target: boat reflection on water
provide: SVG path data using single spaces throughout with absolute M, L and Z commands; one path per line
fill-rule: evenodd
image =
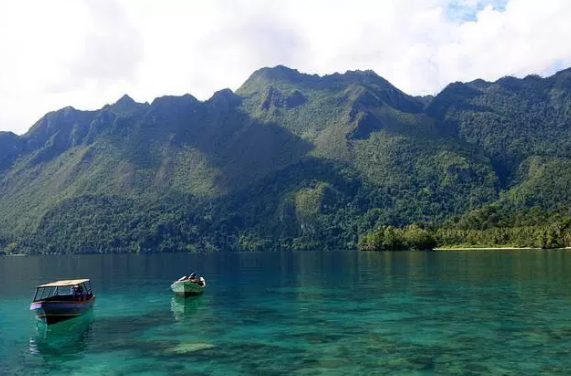
M 45 357 L 61 359 L 64 358 L 75 358 L 81 355 L 87 348 L 92 338 L 92 324 L 94 317 L 94 313 L 90 312 L 82 316 L 53 325 L 49 325 L 39 321 L 36 323 L 35 334 L 29 341 L 29 352 L 33 355 L 41 355 Z
M 174 295 L 171 299 L 171 311 L 173 312 L 175 320 L 179 321 L 191 316 L 197 311 L 201 304 L 202 296 L 198 296 L 189 298 L 181 297 L 183 296 Z

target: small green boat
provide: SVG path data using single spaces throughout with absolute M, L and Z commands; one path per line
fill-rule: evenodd
M 193 278 L 185 276 L 174 282 L 171 286 L 171 290 L 177 295 L 186 297 L 196 295 L 202 294 L 206 286 L 206 280 L 202 277 L 195 277 Z

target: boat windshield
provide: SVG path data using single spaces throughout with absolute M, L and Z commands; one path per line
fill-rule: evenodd
M 89 298 L 93 295 L 90 282 L 89 280 L 80 280 L 79 283 L 61 283 L 64 282 L 76 282 L 74 281 L 60 281 L 48 284 L 37 286 L 33 301 L 36 302 L 46 300 L 50 300 L 56 297 L 59 298 L 66 298 L 75 299 L 79 297 L 84 297 Z

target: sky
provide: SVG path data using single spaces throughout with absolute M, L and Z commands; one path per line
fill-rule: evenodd
M 268 66 L 285 65 L 305 73 L 320 74 L 371 69 L 407 93 L 417 95 L 436 94 L 450 82 L 481 78 L 491 81 L 509 75 L 520 77 L 530 74 L 549 75 L 571 66 L 571 1 L 565 0 L 172 0 L 0 0 L 0 130 L 23 134 L 47 112 L 70 106 L 80 109 L 97 109 L 127 94 L 139 102 L 152 101 L 156 96 L 190 94 L 203 101 L 222 88 L 235 90 L 257 69 Z

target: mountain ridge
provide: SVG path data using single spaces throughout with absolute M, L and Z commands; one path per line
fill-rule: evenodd
M 293 72 L 296 76 L 318 80 L 325 80 L 330 78 L 343 77 L 341 78 L 352 77 L 357 77 L 362 75 L 378 77 L 389 85 L 402 92 L 388 81 L 371 69 L 361 70 L 349 70 L 344 73 L 337 72 L 323 75 L 302 73 L 295 69 L 282 65 L 278 65 L 273 67 L 264 67 L 259 69 L 252 73 L 248 79 L 236 90 L 236 94 L 251 80 L 261 73 L 266 72 L 282 71 Z M 514 76 L 505 76 L 494 81 L 488 81 L 481 79 L 476 79 L 468 82 L 458 81 L 453 82 L 444 87 L 439 93 L 425 96 L 433 99 L 444 92 L 449 86 L 459 84 L 471 86 L 483 85 L 487 86 L 498 83 L 507 79 L 523 80 L 530 79 L 550 80 L 565 75 L 571 76 L 571 67 L 556 72 L 549 76 L 543 77 L 533 74 L 528 75 L 522 78 L 518 78 Z M 83 112 L 90 112 L 99 111 L 118 104 L 125 100 L 138 105 L 149 105 L 148 102 L 137 102 L 127 94 L 123 94 L 116 102 L 102 105 L 99 109 L 91 110 L 85 110 L 77 109 L 71 106 L 67 106 L 60 109 L 51 111 L 38 120 L 39 121 L 49 114 L 56 113 L 61 111 L 72 110 Z M 218 92 L 225 91 L 235 92 L 227 88 L 216 91 L 210 98 L 201 101 L 197 99 L 189 93 L 184 94 L 180 96 L 166 95 L 156 97 L 150 104 L 151 105 L 158 99 L 165 97 L 170 98 L 185 97 L 189 96 L 202 103 L 211 100 Z M 0 131 L 0 134 L 5 133 L 14 133 L 10 131 Z M 23 135 L 28 133 L 34 125 L 32 125 Z M 414 98 L 420 98 L 423 96 L 411 96 Z

